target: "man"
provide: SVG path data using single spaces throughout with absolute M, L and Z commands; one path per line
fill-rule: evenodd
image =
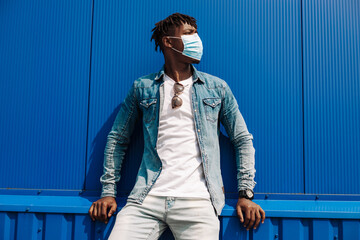
M 170 227 L 176 239 L 219 239 L 219 222 L 218 217 L 225 203 L 224 191 L 220 169 L 219 128 L 221 122 L 225 128 L 235 148 L 238 176 L 239 199 L 236 207 L 240 220 L 248 230 L 253 227 L 255 229 L 265 218 L 265 213 L 260 206 L 251 201 L 253 197 L 254 179 L 254 150 L 252 142 L 252 136 L 248 131 L 235 99 L 228 85 L 221 79 L 196 70 L 192 64 L 200 62 L 203 48 L 197 30 L 196 20 L 191 16 L 175 13 L 155 25 L 152 38 L 155 42 L 155 51 L 159 46 L 164 55 L 165 65 L 159 72 L 142 77 L 135 81 L 120 109 L 108 138 L 105 150 L 104 173 L 100 179 L 103 186 L 101 199 L 93 203 L 88 212 L 92 219 L 107 222 L 116 209 L 116 183 L 121 179 L 119 175 L 122 161 L 137 118 L 142 117 L 145 143 L 143 157 L 134 188 L 128 198 L 127 203 L 118 214 L 109 239 L 157 239 L 166 228 Z

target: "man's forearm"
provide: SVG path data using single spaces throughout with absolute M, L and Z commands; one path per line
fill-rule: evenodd
M 220 114 L 222 122 L 227 132 L 234 147 L 236 156 L 237 172 L 238 190 L 250 189 L 252 190 L 256 184 L 254 180 L 255 174 L 255 150 L 253 146 L 253 136 L 249 132 L 247 128 L 246 124 L 240 111 L 236 100 L 232 92 L 227 84 L 225 82 L 224 87 L 223 100 L 223 104 L 222 109 Z
M 134 129 L 135 123 L 137 121 L 139 114 L 139 110 L 137 106 L 136 94 L 135 87 L 135 82 L 121 105 L 111 130 L 107 138 L 107 142 L 104 153 L 104 161 L 103 168 L 104 166 L 103 174 L 100 179 L 102 186 L 102 197 L 109 196 L 115 197 L 117 193 L 116 189 L 116 185 L 120 178 L 120 172 L 123 161 L 125 157 L 125 153 L 128 147 L 130 141 L 130 137 Z
M 254 180 L 256 170 L 255 169 L 255 150 L 253 146 L 252 139 L 253 139 L 252 135 L 249 133 L 242 137 L 242 140 L 235 146 L 236 158 L 237 167 L 238 171 L 237 175 L 238 187 L 238 191 L 248 189 L 252 190 L 255 186 L 256 182 Z
M 117 135 L 116 130 L 112 130 L 109 134 L 107 143 L 105 148 L 104 159 L 104 169 L 103 174 L 100 179 L 102 186 L 102 192 L 101 197 L 110 196 L 115 197 L 117 193 L 116 188 L 116 184 L 120 179 L 120 172 L 122 163 L 125 156 L 125 152 L 128 144 L 121 143 L 121 137 Z

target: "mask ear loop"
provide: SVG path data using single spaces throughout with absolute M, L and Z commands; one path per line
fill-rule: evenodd
M 172 47 L 171 48 L 171 49 L 181 54 L 182 54 L 182 52 Z
M 165 37 L 172 38 L 183 39 L 181 37 L 171 36 L 167 36 Z
M 170 36 L 166 36 L 166 37 L 170 38 L 183 39 L 180 37 Z M 171 48 L 171 49 L 177 52 L 182 54 L 182 52 L 172 47 Z

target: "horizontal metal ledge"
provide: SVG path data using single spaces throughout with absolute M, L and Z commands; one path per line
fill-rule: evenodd
M 313 201 L 301 200 L 253 200 L 265 210 L 267 217 L 307 218 L 345 219 L 360 219 L 360 202 L 356 201 L 321 201 L 317 200 Z M 37 196 L 15 195 L 0 195 L 0 212 L 33 212 L 83 214 L 87 214 L 89 208 L 93 201 L 97 200 L 98 198 L 91 197 L 67 196 Z M 236 216 L 235 208 L 237 200 L 235 199 L 227 199 L 226 204 L 222 212 L 221 216 L 225 217 L 230 216 Z M 120 209 L 126 204 L 126 198 L 118 198 L 117 201 Z
M 337 219 L 360 219 L 360 201 L 330 201 L 308 200 L 253 200 L 263 208 L 266 213 L 266 216 L 273 217 L 300 218 L 314 218 Z M 229 199 L 226 203 L 221 215 L 226 216 L 236 216 L 235 208 L 237 200 Z
M 338 201 L 360 201 L 360 194 L 320 194 L 306 193 L 308 194 L 300 193 L 261 193 L 255 192 L 255 199 L 260 200 L 307 200 Z M 19 189 L 11 188 L 0 188 L 0 195 L 6 195 L 47 196 L 69 196 L 92 197 L 94 198 L 100 196 L 101 192 L 100 190 L 89 190 L 73 189 L 69 190 L 59 189 L 29 189 L 17 188 Z M 225 192 L 226 199 L 234 199 L 238 197 L 238 192 Z M 118 197 L 125 197 L 129 195 L 131 190 L 127 191 L 118 191 Z

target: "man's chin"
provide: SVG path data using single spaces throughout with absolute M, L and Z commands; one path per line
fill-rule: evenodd
M 200 62 L 200 60 L 186 56 L 184 59 L 186 63 L 191 64 L 199 64 Z
M 200 62 L 200 60 L 197 60 L 193 59 L 192 63 L 195 64 L 199 64 Z

